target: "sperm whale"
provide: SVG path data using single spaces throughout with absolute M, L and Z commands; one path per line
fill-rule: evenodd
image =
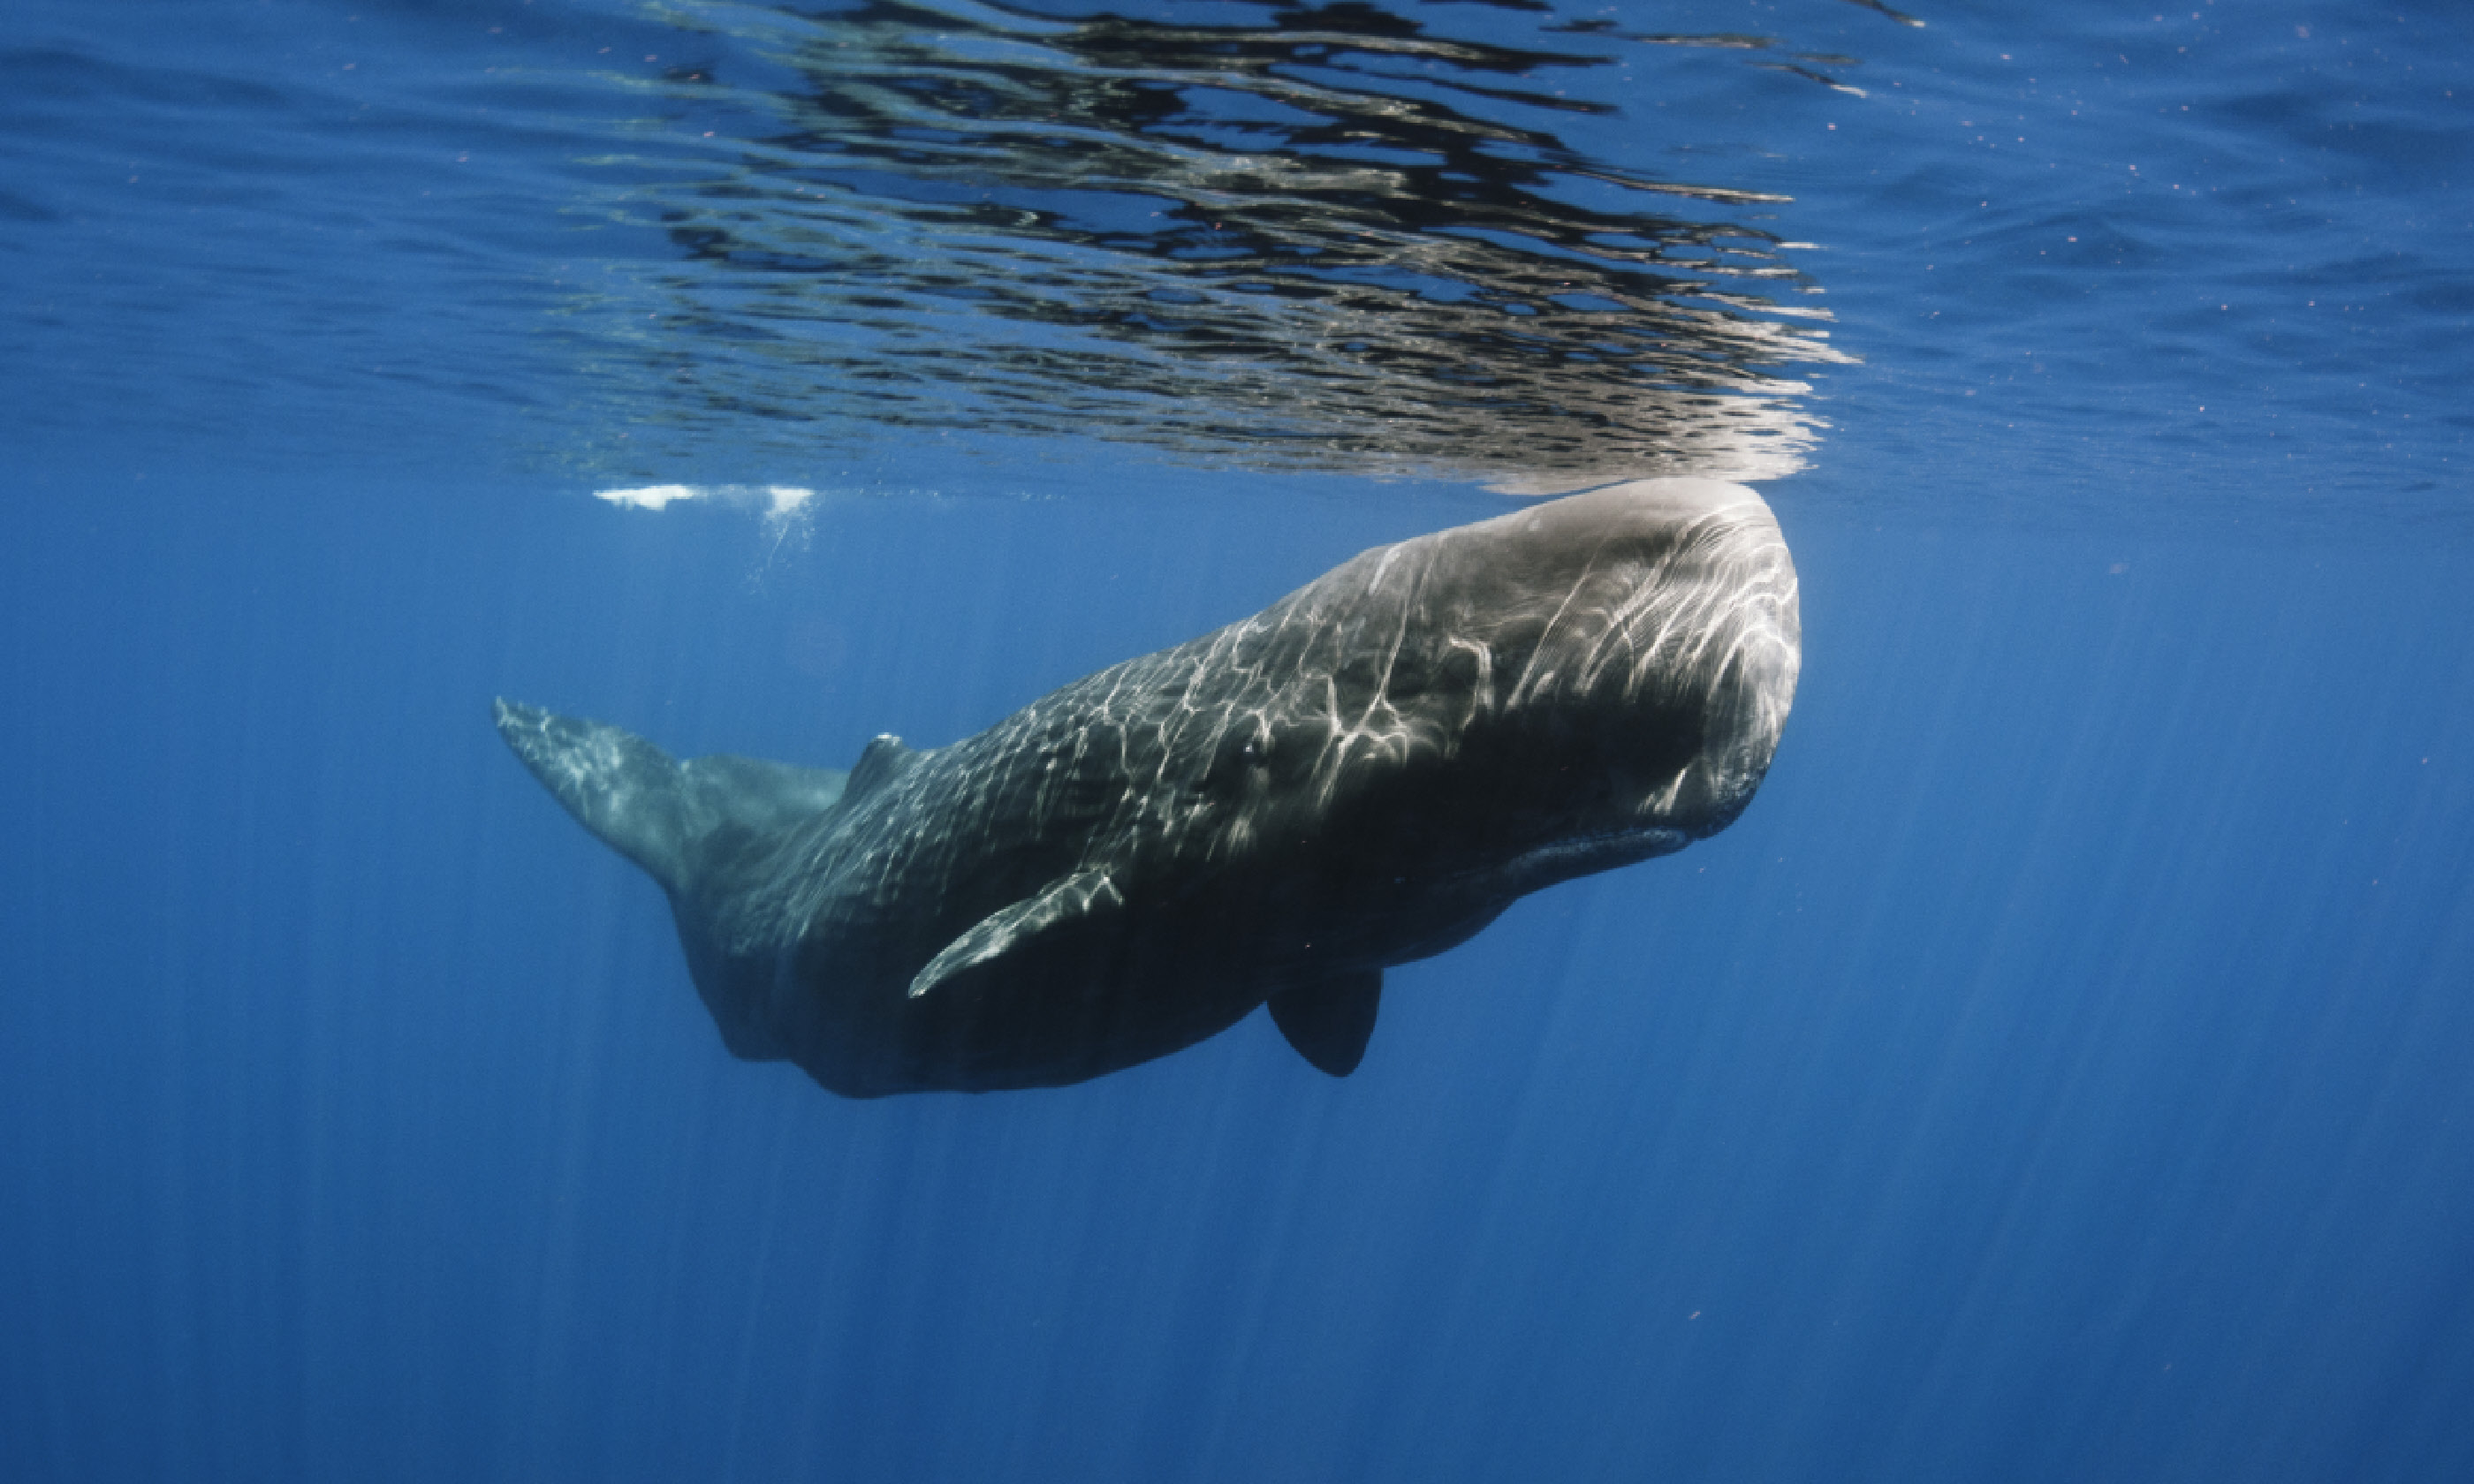
M 1172 1052 L 1225 1030 L 1261 1005 L 1309 1064 L 1337 1076 L 1356 1068 L 1377 1017 L 1383 970 L 1462 944 L 1525 893 L 1674 851 L 1735 820 L 1769 769 L 1791 704 L 1802 653 L 1795 570 L 1773 513 L 1749 488 L 1672 478 L 1602 488 L 1363 553 L 1245 620 L 1071 682 L 972 737 L 924 750 L 880 735 L 846 773 L 727 755 L 678 760 L 623 729 L 500 700 L 496 725 L 518 757 L 581 824 L 650 874 L 668 896 L 692 978 L 732 1053 L 795 1062 L 830 1091 L 852 1096 L 1070 1085 Z

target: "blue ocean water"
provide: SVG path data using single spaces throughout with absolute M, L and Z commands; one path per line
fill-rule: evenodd
M 1746 4 L 1076 7 L 28 2 L 0 44 L 0 1474 L 12 1478 L 2453 1480 L 2474 1462 L 2474 482 L 2467 469 L 2474 14 L 2456 7 Z M 499 693 L 626 723 L 672 748 L 845 766 L 878 731 L 946 742 L 1083 673 L 1245 614 L 1363 547 L 1513 508 L 1505 488 L 1694 467 L 1759 480 L 1802 572 L 1807 666 L 1783 750 L 1748 814 L 1680 855 L 1544 892 L 1454 952 L 1395 971 L 1366 1065 L 1326 1079 L 1263 1022 L 1081 1088 L 850 1102 L 721 1049 L 651 885 L 559 814 L 489 730 Z M 676 485 L 703 493 L 655 510 L 594 495 Z

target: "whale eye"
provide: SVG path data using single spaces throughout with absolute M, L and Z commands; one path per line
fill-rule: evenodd
M 1223 735 L 1214 746 L 1211 759 L 1201 781 L 1204 792 L 1226 796 L 1242 796 L 1250 790 L 1268 766 L 1270 748 L 1249 729 L 1244 731 L 1231 731 Z

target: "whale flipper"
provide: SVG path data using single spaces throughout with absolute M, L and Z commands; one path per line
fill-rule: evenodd
M 624 729 L 500 699 L 493 703 L 497 729 L 515 754 L 576 820 L 674 894 L 689 888 L 699 847 L 726 825 L 761 834 L 834 807 L 843 796 L 845 774 L 745 757 L 716 755 L 681 761 Z
M 993 961 L 1028 941 L 1063 926 L 1081 923 L 1123 907 L 1124 899 L 1106 872 L 1082 871 L 1058 879 L 1031 897 L 1017 901 L 989 916 L 948 944 L 912 978 L 907 996 L 916 999 L 958 972 Z
M 1315 1067 L 1334 1077 L 1346 1077 L 1361 1063 L 1377 1017 L 1382 979 L 1380 969 L 1343 973 L 1327 979 L 1276 991 L 1267 998 L 1272 1018 L 1290 1044 Z

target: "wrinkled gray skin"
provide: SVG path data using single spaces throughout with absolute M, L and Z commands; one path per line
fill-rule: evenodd
M 499 702 L 498 730 L 528 767 L 588 828 L 647 871 L 667 891 L 696 985 L 734 1054 L 796 1062 L 827 1089 L 849 1096 L 1070 1085 L 1209 1038 L 1264 1003 L 1298 1051 L 1335 1076 L 1356 1066 L 1374 1020 L 1382 970 L 1463 943 L 1526 892 L 1674 850 L 1731 823 L 1764 777 L 1791 702 L 1801 654 L 1795 573 L 1771 512 L 1749 489 L 1706 481 L 1663 479 L 1604 489 L 1365 553 L 1241 623 L 1070 683 L 972 738 L 922 752 L 880 736 L 849 775 L 721 755 L 680 762 L 620 729 Z

